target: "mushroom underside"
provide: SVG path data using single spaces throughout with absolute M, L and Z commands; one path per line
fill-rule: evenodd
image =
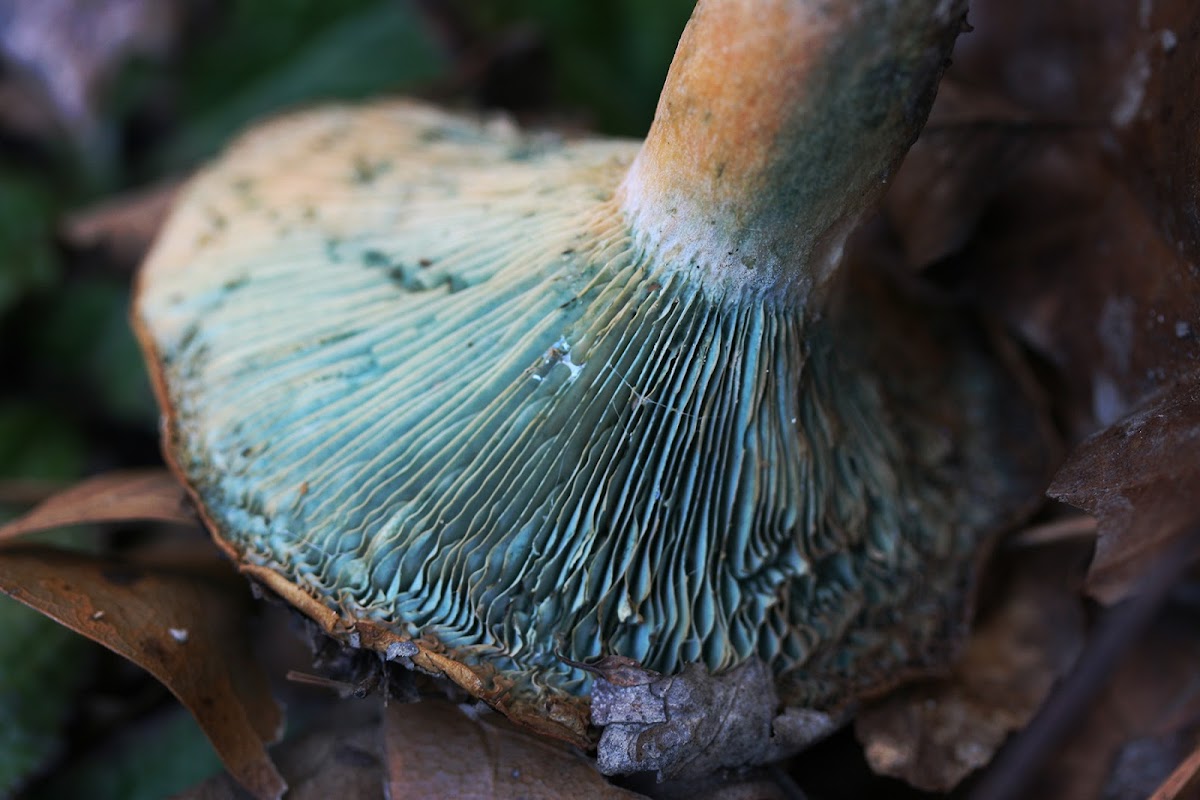
M 681 262 L 631 225 L 621 211 L 617 187 L 638 146 L 626 141 L 571 142 L 518 132 L 505 122 L 468 120 L 405 102 L 314 110 L 282 119 L 246 136 L 189 187 L 142 272 L 135 316 L 167 417 L 167 454 L 199 502 L 215 533 L 249 569 L 271 571 L 350 623 L 368 622 L 510 686 L 508 703 L 544 707 L 547 696 L 586 696 L 593 676 L 573 663 L 618 653 L 666 674 L 697 661 L 716 673 L 757 658 L 771 667 L 785 704 L 826 709 L 891 681 L 903 671 L 942 662 L 960 630 L 979 546 L 1029 487 L 992 430 L 991 414 L 1019 393 L 964 328 L 901 309 L 886 292 L 841 288 L 825 314 L 772 298 L 712 290 L 695 277 L 705 265 Z

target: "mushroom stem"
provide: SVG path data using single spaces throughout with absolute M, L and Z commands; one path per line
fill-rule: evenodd
M 965 14 L 966 0 L 701 0 L 680 40 L 649 135 L 623 184 L 621 202 L 644 243 L 671 257 L 676 269 L 700 269 L 701 279 L 715 295 L 749 292 L 805 305 L 836 271 L 844 241 L 858 219 L 877 199 L 927 117 L 937 83 Z

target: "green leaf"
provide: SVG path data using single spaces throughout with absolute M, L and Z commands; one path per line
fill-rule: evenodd
M 37 182 L 0 168 L 0 315 L 2 315 L 28 292 L 52 286 L 58 275 L 58 265 L 50 244 L 53 203 L 51 196 Z
M 0 727 L 0 797 L 7 796 L 35 771 L 44 766 L 60 747 L 60 733 L 74 699 L 73 695 L 86 666 L 81 658 L 87 651 L 86 641 L 52 621 L 6 597 L 0 596 L 0 717 L 4 722 Z
M 188 164 L 215 151 L 235 133 L 255 119 L 284 108 L 324 100 L 361 98 L 386 93 L 400 93 L 433 80 L 446 68 L 446 58 L 425 25 L 423 18 L 406 2 L 375 3 L 334 21 L 307 41 L 284 43 L 295 48 L 271 46 L 271 37 L 262 38 L 263 31 L 232 31 L 232 38 L 244 37 L 250 50 L 262 47 L 275 51 L 279 61 L 263 67 L 258 75 L 230 75 L 226 93 L 170 144 L 161 159 L 171 167 Z M 206 82 L 207 91 L 212 91 L 212 82 Z M 238 54 L 230 53 L 230 57 L 238 61 Z
M 81 434 L 56 415 L 31 403 L 17 402 L 0 403 L 0 477 L 30 479 L 67 480 L 82 472 L 86 449 L 86 442 Z
M 47 370 L 66 380 L 85 380 L 92 397 L 108 416 L 131 425 L 149 424 L 156 418 L 157 412 L 142 358 L 128 323 L 129 288 L 115 279 L 92 278 L 75 282 L 63 288 L 52 298 L 39 327 L 32 335 L 32 347 Z
M 565 3 L 560 0 L 504 0 L 470 9 L 474 20 L 493 33 L 519 21 L 532 22 L 542 29 L 552 56 L 560 103 L 588 109 L 601 132 L 642 137 L 648 129 L 677 41 L 695 4 L 694 0 L 661 0 L 649 4 L 640 0 L 612 0 L 602 3 Z
M 68 716 L 76 688 L 86 671 L 89 646 L 84 640 L 53 621 L 0 594 L 0 721 L 0 797 L 6 797 L 46 763 L 59 751 L 61 729 Z M 67 481 L 82 472 L 85 448 L 83 438 L 53 414 L 27 403 L 0 404 L 0 478 L 25 478 Z M 8 518 L 7 509 L 0 508 L 0 522 Z M 53 541 L 55 533 L 41 535 L 43 540 Z
M 182 707 L 172 707 L 167 711 L 128 729 L 87 755 L 68 772 L 56 776 L 35 794 L 37 798 L 87 797 L 93 800 L 155 800 L 181 791 L 222 770 L 221 762 L 193 718 Z

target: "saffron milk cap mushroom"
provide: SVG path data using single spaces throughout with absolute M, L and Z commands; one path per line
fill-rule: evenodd
M 319 108 L 272 120 L 244 135 L 187 187 L 140 274 L 134 318 L 165 416 L 165 451 L 218 541 L 237 563 L 342 640 L 449 678 L 526 725 L 583 744 L 595 742 L 588 707 L 595 659 L 618 655 L 667 676 L 696 663 L 715 675 L 753 661 L 767 666 L 783 705 L 830 709 L 946 657 L 946 643 L 961 626 L 979 548 L 1012 496 L 1011 460 L 994 453 L 989 416 L 1013 385 L 978 352 L 909 315 L 900 330 L 888 329 L 887 292 L 862 299 L 841 280 L 844 243 L 918 133 L 965 10 L 960 0 L 701 0 L 683 35 L 647 140 L 563 139 L 400 100 Z M 920 340 L 936 357 L 892 356 Z

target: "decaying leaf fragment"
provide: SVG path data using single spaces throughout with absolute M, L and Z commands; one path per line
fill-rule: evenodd
M 1200 232 L 1195 177 L 1200 166 L 1195 140 L 1200 61 L 1186 44 L 1200 34 L 1200 11 L 1188 2 L 1127 3 L 1122 0 L 1046 4 L 982 0 L 972 5 L 973 33 L 959 39 L 946 82 L 957 91 L 940 93 L 928 129 L 897 177 L 903 191 L 888 208 L 917 268 L 943 259 L 939 267 L 986 310 L 1002 315 L 1054 368 L 1061 412 L 1073 441 L 1111 423 L 1194 366 L 1200 351 L 1196 333 L 1200 320 L 1200 275 L 1196 269 Z M 932 198 L 933 211 L 913 211 L 901 204 L 905 198 Z
M 385 766 L 377 713 L 362 713 L 363 709 L 352 709 L 343 704 L 320 715 L 310 729 L 300 735 L 290 737 L 272 750 L 272 755 L 288 785 L 287 800 L 330 800 L 337 797 L 352 800 L 401 800 L 411 797 L 448 798 L 454 795 L 397 794 L 388 799 L 385 793 Z M 175 800 L 244 800 L 245 792 L 230 774 L 222 772 L 175 796 Z
M 719 771 L 777 760 L 829 734 L 840 720 L 821 712 L 781 707 L 768 666 L 755 658 L 720 676 L 713 676 L 697 664 L 689 664 L 678 674 L 665 676 L 624 663 L 619 670 L 602 668 L 593 686 L 591 710 L 593 723 L 604 728 L 597 750 L 598 766 L 604 774 L 625 774 L 648 771 L 658 772 L 659 778 L 697 778 Z

